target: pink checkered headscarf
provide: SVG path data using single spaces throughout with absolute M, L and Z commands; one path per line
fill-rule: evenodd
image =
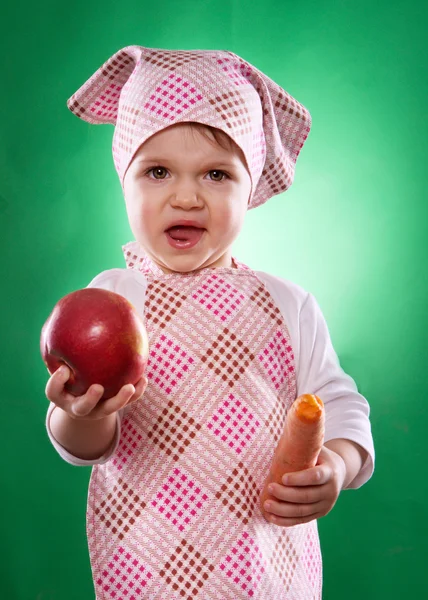
M 265 74 L 232 52 L 207 50 L 164 50 L 132 45 L 119 50 L 104 63 L 67 101 L 68 108 L 78 117 L 92 124 L 113 124 L 115 128 L 113 138 L 113 161 L 122 186 L 126 171 L 138 149 L 150 136 L 173 124 L 192 121 L 218 128 L 230 136 L 244 153 L 252 181 L 252 193 L 249 208 L 259 206 L 275 195 L 287 190 L 293 182 L 296 159 L 310 131 L 311 119 L 308 110 Z

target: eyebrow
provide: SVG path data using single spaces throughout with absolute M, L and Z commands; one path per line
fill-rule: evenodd
M 165 157 L 161 158 L 155 156 L 151 157 L 150 156 L 146 157 L 140 157 L 135 158 L 135 163 L 138 164 L 151 163 L 162 164 L 167 162 L 171 162 L 175 159 L 169 159 Z M 215 164 L 219 168 L 223 167 L 228 168 L 233 168 L 237 165 L 233 162 L 222 159 L 213 158 L 202 162 L 202 164 Z

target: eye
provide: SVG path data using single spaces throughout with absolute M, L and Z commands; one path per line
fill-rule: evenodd
M 229 177 L 224 171 L 218 170 L 212 170 L 209 172 L 210 176 L 214 175 L 214 177 L 211 177 L 212 181 L 220 182 Z M 220 179 L 219 177 L 220 175 Z
M 158 180 L 162 180 L 166 178 L 167 173 L 167 169 L 161 166 L 157 166 L 151 168 L 146 171 L 145 175 L 152 175 L 150 178 Z M 211 180 L 215 182 L 220 182 L 230 177 L 224 171 L 218 170 L 211 170 L 209 173 Z
M 164 167 L 158 166 L 157 167 L 153 167 L 149 169 L 146 173 L 147 174 L 153 173 L 153 178 L 156 179 L 160 180 L 165 179 L 165 174 L 166 176 L 167 171 Z M 161 175 L 164 174 L 164 176 Z

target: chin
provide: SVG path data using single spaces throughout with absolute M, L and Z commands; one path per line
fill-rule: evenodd
M 181 273 L 185 273 L 197 270 L 203 268 L 212 266 L 210 264 L 206 264 L 204 261 L 198 260 L 190 256 L 186 257 L 182 256 L 172 260 L 166 261 L 162 263 L 162 267 L 174 272 Z

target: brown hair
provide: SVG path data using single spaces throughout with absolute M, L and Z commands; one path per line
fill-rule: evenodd
M 232 151 L 237 149 L 240 150 L 239 148 L 231 138 L 226 133 L 219 129 L 211 126 L 196 122 L 191 121 L 186 123 L 193 131 L 197 131 L 199 133 L 209 141 L 213 142 L 219 145 L 223 149 Z
M 245 156 L 242 150 L 230 136 L 223 131 L 217 128 L 197 122 L 191 121 L 187 122 L 183 122 L 193 131 L 197 131 L 206 139 L 210 142 L 219 146 L 225 150 L 236 153 L 240 156 L 241 160 L 246 167 L 248 172 L 249 172 Z

